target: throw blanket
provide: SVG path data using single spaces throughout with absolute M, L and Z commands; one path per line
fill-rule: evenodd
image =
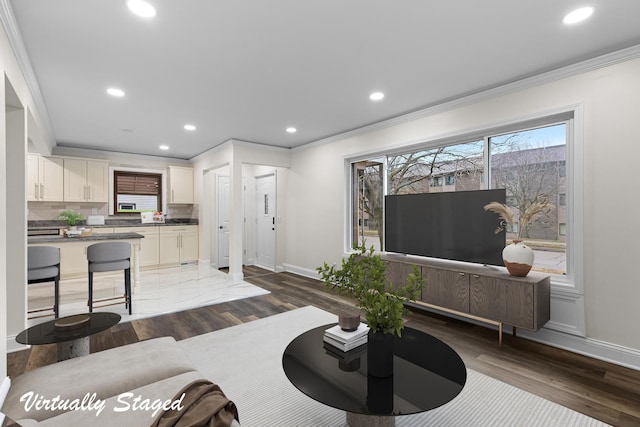
M 151 427 L 229 427 L 234 419 L 238 420 L 238 414 L 237 409 L 234 403 L 226 398 L 219 386 L 205 379 L 200 379 L 189 384 L 178 392 L 174 400 L 180 399 L 184 392 L 185 396 L 182 400 L 182 410 L 171 409 L 159 415 L 154 422 Z

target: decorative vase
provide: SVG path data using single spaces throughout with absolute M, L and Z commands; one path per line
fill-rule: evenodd
M 504 264 L 510 274 L 519 277 L 525 277 L 532 268 L 534 260 L 534 254 L 533 249 L 523 243 L 522 240 L 514 239 L 512 243 L 504 248 L 502 255 Z
M 369 330 L 368 334 L 367 349 L 367 364 L 368 374 L 374 377 L 381 378 L 385 378 L 393 375 L 394 340 L 393 334 Z
M 338 323 L 340 327 L 343 331 L 350 332 L 356 331 L 360 324 L 360 311 L 344 311 L 339 314 L 339 318 Z

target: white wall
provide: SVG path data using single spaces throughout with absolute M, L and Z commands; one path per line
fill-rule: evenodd
M 0 114 L 0 126 L 3 130 L 0 134 L 0 269 L 0 354 L 6 354 L 8 340 L 13 341 L 6 332 L 9 326 L 13 332 L 21 324 L 23 329 L 26 322 L 26 313 L 21 312 L 18 318 L 10 308 L 25 304 L 20 295 L 13 297 L 21 300 L 15 301 L 8 299 L 8 280 L 23 280 L 26 273 L 26 266 L 20 261 L 13 264 L 7 258 L 8 250 L 20 254 L 26 254 L 26 236 L 16 241 L 5 232 L 8 224 L 25 221 L 26 195 L 7 188 L 13 183 L 18 186 L 24 185 L 25 156 L 27 143 L 25 132 L 27 119 L 29 123 L 29 129 L 34 135 L 33 142 L 39 145 L 53 145 L 42 132 L 42 119 L 36 112 L 36 106 L 4 30 L 0 32 L 0 71 L 5 78 L 0 86 L 0 99 L 6 99 L 7 94 L 4 82 L 9 83 L 23 110 L 21 119 L 10 118 L 14 128 L 11 132 L 17 131 L 11 139 L 7 140 L 6 106 L 3 101 Z M 7 374 L 6 357 L 0 357 L 0 382 Z M 18 170 L 22 169 L 22 179 L 7 175 L 16 171 L 6 166 L 9 160 Z M 28 115 L 23 111 L 28 111 L 32 113 Z M 7 154 L 11 154 L 11 159 L 7 158 Z M 15 139 L 23 139 L 21 143 Z M 22 136 L 18 135 L 22 129 Z
M 212 260 L 215 256 L 214 250 L 215 246 L 213 229 L 215 225 L 215 185 L 209 174 L 221 168 L 225 168 L 231 180 L 231 207 L 232 213 L 230 239 L 230 275 L 240 278 L 243 258 L 242 253 L 242 223 L 245 209 L 242 191 L 243 176 L 247 185 L 252 185 L 253 175 L 263 167 L 272 170 L 289 168 L 290 162 L 290 150 L 266 146 L 239 141 L 230 140 L 200 155 L 193 159 L 194 175 L 194 186 L 195 202 L 199 204 L 201 209 L 199 217 L 200 231 L 199 242 L 200 248 L 200 258 Z M 253 246 L 250 241 L 252 235 L 247 235 L 249 251 Z M 280 260 L 284 255 L 284 249 L 278 253 Z M 247 214 L 250 214 L 252 207 L 247 205 Z M 247 203 L 251 203 L 249 190 Z M 285 232 L 278 230 L 279 235 Z M 278 241 L 284 240 L 277 236 Z
M 345 214 L 347 171 L 344 159 L 414 143 L 435 140 L 517 122 L 580 105 L 583 112 L 584 190 L 584 204 L 574 207 L 584 213 L 584 243 L 583 278 L 587 339 L 610 347 L 632 358 L 640 355 L 640 335 L 636 331 L 636 325 L 640 323 L 640 293 L 635 266 L 639 252 L 635 244 L 640 239 L 640 228 L 635 226 L 640 202 L 637 197 L 637 160 L 640 156 L 639 136 L 640 86 L 640 58 L 548 83 L 501 94 L 469 104 L 437 109 L 426 116 L 323 143 L 317 143 L 293 151 L 287 196 L 287 218 L 286 261 L 292 271 L 311 272 L 323 262 L 339 262 L 345 248 L 346 219 Z
M 8 337 L 14 339 L 17 334 L 25 328 L 27 307 L 26 284 L 27 255 L 26 246 L 26 203 L 25 199 L 26 189 L 26 165 L 25 161 L 27 141 L 26 134 L 26 116 L 24 108 L 6 112 L 6 148 L 7 158 L 6 173 L 8 185 L 6 191 L 6 199 L 9 207 L 6 214 L 7 225 L 5 231 L 7 242 L 11 242 L 6 253 L 7 271 L 6 277 L 7 285 L 7 299 L 10 303 L 7 307 L 7 331 Z M 10 83 L 6 81 L 5 94 L 12 89 Z M 21 159 L 24 161 L 14 161 L 14 159 Z

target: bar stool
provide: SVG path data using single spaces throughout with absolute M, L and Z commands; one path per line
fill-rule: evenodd
M 58 247 L 44 246 L 28 246 L 27 277 L 28 284 L 40 283 L 54 281 L 54 304 L 52 308 L 45 308 L 29 310 L 28 314 L 45 311 L 53 310 L 55 318 L 59 318 L 59 292 L 60 270 L 60 251 Z M 42 317 L 47 315 L 41 316 L 33 316 L 28 318 Z
M 93 272 L 102 272 L 124 270 L 124 297 L 119 297 L 105 298 L 94 301 L 99 302 L 111 301 L 123 298 L 125 306 L 128 310 L 129 314 L 132 314 L 131 297 L 131 280 L 130 269 L 131 247 L 130 243 L 124 242 L 101 242 L 87 246 L 88 271 L 88 300 L 89 312 L 93 311 Z M 114 302 L 101 305 L 100 307 L 118 304 L 123 302 Z

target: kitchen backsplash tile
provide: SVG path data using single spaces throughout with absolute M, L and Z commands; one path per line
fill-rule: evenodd
M 27 219 L 30 221 L 42 221 L 57 220 L 61 210 L 72 210 L 81 213 L 85 218 L 90 215 L 102 215 L 109 219 L 108 204 L 90 203 L 39 202 L 28 202 L 28 215 Z M 198 219 L 198 204 L 192 205 L 169 205 L 166 214 L 166 219 L 177 218 L 185 218 Z M 139 218 L 139 214 L 129 216 L 131 218 Z M 128 218 L 119 216 L 117 218 Z

